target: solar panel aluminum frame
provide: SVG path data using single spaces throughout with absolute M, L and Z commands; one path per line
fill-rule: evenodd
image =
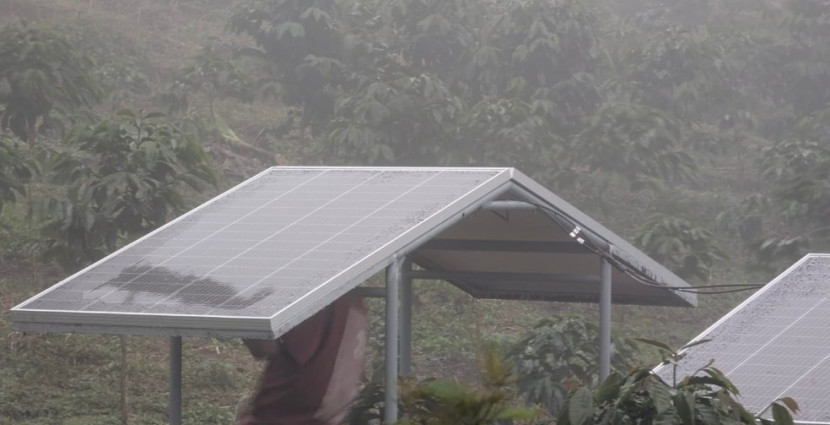
M 354 169 L 365 170 L 365 167 L 274 167 L 264 171 L 181 216 L 45 290 L 12 309 L 10 313 L 14 327 L 21 331 L 72 332 L 91 333 L 261 338 L 265 339 L 277 337 L 323 308 L 396 260 L 404 256 L 434 236 L 505 192 L 511 188 L 511 181 L 518 172 L 511 168 L 455 168 L 405 167 L 371 167 L 376 170 L 405 171 L 498 171 L 490 179 L 455 200 L 418 224 L 374 251 L 270 317 L 203 316 L 167 314 L 56 311 L 52 310 L 27 310 L 26 305 L 42 295 L 84 273 L 104 261 L 157 234 L 233 193 L 275 169 Z

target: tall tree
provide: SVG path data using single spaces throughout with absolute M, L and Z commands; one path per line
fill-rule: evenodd
M 299 108 L 301 133 L 314 141 L 310 155 L 328 162 L 350 163 L 478 165 L 496 164 L 520 166 L 528 172 L 548 168 L 565 134 L 577 131 L 582 115 L 593 111 L 600 100 L 590 76 L 597 62 L 593 48 L 597 32 L 593 16 L 577 2 L 564 0 L 554 2 L 532 1 L 484 5 L 483 11 L 500 10 L 501 14 L 481 12 L 481 5 L 470 1 L 398 0 L 387 2 L 353 1 L 298 3 L 281 0 L 253 1 L 239 10 L 231 21 L 231 28 L 254 37 L 260 57 L 272 63 L 274 80 L 280 83 L 284 101 Z
M 776 49 L 784 59 L 781 74 L 788 83 L 786 95 L 799 115 L 806 115 L 827 108 L 830 103 L 830 88 L 827 83 L 830 78 L 830 8 L 824 0 L 792 0 L 785 3 L 788 13 L 781 23 L 789 36 L 788 42 Z
M 25 190 L 25 184 L 33 175 L 36 168 L 27 157 L 24 153 L 25 149 L 23 144 L 16 136 L 4 131 L 0 131 L 0 213 L 5 203 L 15 201 L 19 195 L 23 194 Z
M 340 2 L 333 0 L 252 0 L 239 7 L 230 19 L 229 28 L 239 34 L 249 35 L 255 42 L 258 48 L 247 50 L 250 54 L 260 57 L 269 68 L 272 79 L 269 83 L 279 85 L 280 100 L 290 106 L 298 106 L 302 112 L 303 125 L 314 126 L 326 121 L 333 112 L 342 70 L 344 40 L 346 35 Z
M 830 245 L 830 182 L 830 112 L 829 108 L 804 118 L 796 127 L 789 137 L 764 148 L 759 162 L 760 174 L 765 181 L 770 183 L 770 188 L 747 198 L 744 202 L 744 208 L 740 217 L 742 221 L 759 223 L 755 231 L 742 234 L 760 264 L 769 266 L 794 260 L 810 250 L 826 250 Z
M 634 239 L 634 243 L 643 248 L 646 253 L 654 259 L 674 272 L 683 279 L 694 279 L 704 282 L 710 280 L 712 268 L 716 261 L 727 259 L 726 253 L 715 243 L 714 235 L 707 230 L 696 226 L 688 220 L 658 213 L 651 216 L 639 230 Z
M 61 150 L 52 153 L 50 177 L 57 186 L 66 185 L 65 193 L 60 192 L 43 198 L 39 209 L 45 221 L 44 234 L 49 241 L 49 253 L 66 264 L 75 265 L 95 260 L 112 251 L 125 241 L 141 235 L 162 225 L 175 214 L 183 212 L 187 206 L 187 188 L 199 191 L 218 184 L 217 179 L 204 152 L 193 136 L 180 130 L 175 124 L 164 120 L 161 114 L 134 113 L 124 109 L 114 116 L 95 124 L 76 129 L 67 136 Z
M 88 105 L 99 98 L 100 90 L 91 76 L 92 61 L 82 55 L 58 32 L 49 28 L 21 23 L 13 23 L 0 30 L 0 103 L 5 107 L 0 118 L 0 129 L 9 130 L 31 145 L 35 140 L 38 124 L 48 126 L 51 111 L 55 108 L 74 108 Z
M 682 147 L 682 130 L 681 123 L 670 115 L 653 108 L 634 103 L 613 103 L 603 107 L 588 119 L 583 130 L 575 139 L 569 155 L 575 165 L 586 167 L 590 169 L 622 176 L 635 188 L 640 187 L 649 179 L 655 179 L 671 182 L 693 180 L 696 166 L 692 158 Z

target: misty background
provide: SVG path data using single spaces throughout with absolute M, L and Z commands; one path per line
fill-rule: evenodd
M 817 0 L 0 0 L 0 333 L 7 337 L 0 349 L 0 424 L 65 423 L 62 414 L 106 422 L 113 401 L 105 368 L 114 368 L 117 343 L 103 336 L 23 335 L 10 330 L 6 311 L 20 301 L 271 165 L 515 166 L 620 235 L 694 285 L 763 283 L 808 252 L 828 252 L 830 235 L 830 2 Z M 441 284 L 424 284 L 418 291 L 415 362 L 418 373 L 471 376 L 480 337 L 510 345 L 536 320 L 554 313 L 595 318 L 595 306 L 476 301 Z M 227 423 L 259 369 L 230 341 L 198 340 L 189 349 L 196 364 L 186 377 L 195 388 L 190 413 L 202 423 Z M 615 332 L 623 337 L 647 336 L 678 346 L 698 334 L 750 293 L 701 296 L 699 309 L 614 307 Z M 133 383 L 134 422 L 153 423 L 159 418 L 157 387 L 165 382 L 162 356 L 152 339 L 134 338 L 130 366 L 155 378 Z M 47 387 L 26 385 L 39 378 L 70 390 L 59 396 Z

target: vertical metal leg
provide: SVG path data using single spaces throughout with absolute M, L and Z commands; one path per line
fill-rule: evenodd
M 600 312 L 599 351 L 599 376 L 600 382 L 604 381 L 610 374 L 611 342 L 611 309 L 612 301 L 611 265 L 605 258 L 601 258 L 600 273 L 600 282 L 601 280 L 599 303 Z
M 400 303 L 400 320 L 399 369 L 400 375 L 410 375 L 411 373 L 412 313 L 412 294 L 411 261 L 404 261 L 400 277 Z
M 398 359 L 399 293 L 399 289 L 401 265 L 401 260 L 396 259 L 386 270 L 386 294 L 385 349 L 386 375 L 385 377 L 384 423 L 390 425 L 398 420 L 398 396 L 397 392 L 398 368 Z
M 169 423 L 172 425 L 181 425 L 182 389 L 182 341 L 181 336 L 172 336 L 169 341 L 170 349 L 170 377 L 169 410 Z

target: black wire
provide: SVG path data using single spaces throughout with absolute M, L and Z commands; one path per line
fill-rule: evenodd
M 639 283 L 648 286 L 672 291 L 699 294 L 703 295 L 712 294 L 723 294 L 754 290 L 764 286 L 763 284 L 732 284 L 712 285 L 684 288 L 667 286 L 656 281 L 649 276 L 637 269 L 615 258 L 608 253 L 603 252 L 600 248 L 596 247 L 591 238 L 590 230 L 576 220 L 562 212 L 541 204 L 528 202 L 541 210 L 563 229 L 567 232 L 571 232 L 578 228 L 585 231 L 582 245 L 587 249 L 608 261 L 619 270 L 633 278 Z M 558 217 L 568 221 L 570 225 L 570 229 L 560 223 Z M 707 290 L 707 288 L 733 288 L 735 289 L 717 290 Z M 614 246 L 609 242 L 604 240 L 610 246 Z

